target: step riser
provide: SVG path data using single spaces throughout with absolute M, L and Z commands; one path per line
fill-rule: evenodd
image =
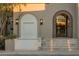
M 54 50 L 54 48 L 59 48 L 59 49 L 62 49 L 62 48 L 68 49 L 70 44 L 70 48 L 74 49 L 74 48 L 78 48 L 79 47 L 79 44 L 77 39 L 71 39 L 68 41 L 68 39 L 54 39 L 54 40 L 52 40 L 53 41 L 52 46 Z M 51 47 L 50 45 L 51 45 L 50 40 L 46 40 L 43 43 L 45 44 L 43 44 L 43 49 L 47 49 Z M 68 43 L 69 42 L 69 43 Z

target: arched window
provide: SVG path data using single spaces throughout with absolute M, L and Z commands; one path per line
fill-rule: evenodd
M 67 37 L 72 38 L 73 36 L 73 26 L 72 22 L 73 22 L 71 14 L 67 11 L 63 10 L 56 12 L 53 18 L 53 29 L 54 27 L 53 34 L 54 32 L 53 37 Z

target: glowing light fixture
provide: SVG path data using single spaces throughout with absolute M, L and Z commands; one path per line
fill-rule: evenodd
M 43 19 L 40 19 L 40 25 L 43 25 Z

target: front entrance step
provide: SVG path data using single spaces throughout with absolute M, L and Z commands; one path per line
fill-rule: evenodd
M 43 43 L 42 49 L 45 50 L 49 50 L 51 48 L 55 51 L 60 50 L 58 51 L 63 50 L 68 50 L 66 51 L 72 50 L 79 49 L 79 43 L 78 39 L 71 39 L 67 38 L 69 39 L 65 38 L 54 38 L 56 39 L 48 40 L 44 40 Z M 51 42 L 52 40 L 52 44 Z

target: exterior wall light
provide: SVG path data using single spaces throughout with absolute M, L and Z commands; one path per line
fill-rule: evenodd
M 43 25 L 43 19 L 40 19 L 40 25 Z
M 19 20 L 19 19 L 16 19 L 16 23 L 18 26 Z

